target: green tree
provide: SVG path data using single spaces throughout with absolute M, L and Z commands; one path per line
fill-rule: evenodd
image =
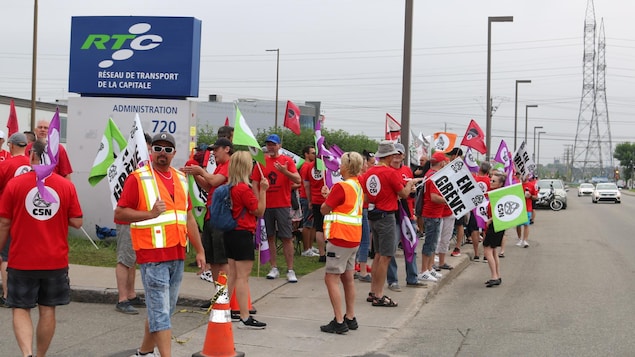
M 624 167 L 624 178 L 631 178 L 633 173 L 633 169 L 635 164 L 635 143 L 626 142 L 616 145 L 613 155 L 614 158 L 620 161 L 620 165 Z

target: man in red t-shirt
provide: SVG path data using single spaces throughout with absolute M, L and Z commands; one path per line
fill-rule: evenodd
M 524 224 L 517 227 L 517 230 L 521 239 L 516 243 L 516 246 L 527 248 L 529 247 L 528 241 L 530 224 L 532 218 L 533 210 L 532 201 L 537 199 L 538 192 L 536 188 L 535 183 L 531 181 L 529 177 L 524 177 L 522 180 L 522 185 L 525 196 L 525 200 L 528 217 L 528 221 Z M 519 233 L 522 228 L 522 237 Z
M 313 245 L 316 234 L 314 224 L 313 215 L 310 202 L 308 199 L 304 184 L 301 184 L 299 188 L 300 205 L 303 217 L 301 222 L 303 242 L 303 247 L 304 249 L 301 255 L 311 257 L 319 256 L 319 251 L 316 251 Z M 304 147 L 302 152 L 305 160 L 299 171 L 300 176 L 303 182 L 307 181 L 307 177 L 311 174 L 310 166 L 315 161 L 316 153 L 314 146 L 309 145 Z
M 276 249 L 276 235 L 281 239 L 287 268 L 287 280 L 292 283 L 298 282 L 293 267 L 293 256 L 294 252 L 291 215 L 290 217 L 292 184 L 301 184 L 301 178 L 297 171 L 294 161 L 286 155 L 280 155 L 281 141 L 279 135 L 271 134 L 265 139 L 266 145 L 265 166 L 257 162 L 250 178 L 255 195 L 259 198 L 259 184 L 262 177 L 266 177 L 270 184 L 266 194 L 266 209 L 264 215 L 266 230 L 270 249 Z M 272 279 L 279 277 L 275 251 L 270 257 L 271 270 L 265 278 Z
M 322 194 L 322 188 L 325 187 L 324 171 L 317 169 L 315 160 L 309 164 L 303 176 L 304 186 L 307 198 L 311 205 L 311 210 L 313 217 L 316 241 L 318 246 L 319 254 L 319 262 L 326 262 L 325 243 L 324 231 L 323 227 L 324 217 L 321 212 L 321 206 L 325 199 Z
M 59 143 L 58 159 L 58 163 L 55 167 L 54 172 L 70 180 L 71 178 L 71 174 L 73 171 L 68 155 L 64 147 Z M 45 120 L 38 120 L 36 130 L 35 132 L 36 136 L 36 140 L 42 140 L 46 142 L 48 140 L 48 136 L 49 122 Z M 31 143 L 27 145 L 26 150 L 27 155 L 30 154 L 32 145 Z
M 196 165 L 187 166 L 180 169 L 185 173 L 193 175 L 198 185 L 204 190 L 208 191 L 207 202 L 207 206 L 211 208 L 212 198 L 213 194 L 216 188 L 223 184 L 227 183 L 228 177 L 228 169 L 231 155 L 233 152 L 233 144 L 228 138 L 221 137 L 207 150 L 212 150 L 217 165 L 213 173 L 208 172 L 200 166 Z M 213 219 L 207 211 L 203 231 L 201 237 L 206 256 L 207 267 L 211 272 L 212 283 L 218 280 L 218 275 L 220 271 L 227 271 L 228 267 L 228 262 L 224 245 L 223 232 L 213 228 Z M 210 274 L 207 271 L 200 275 L 203 280 L 209 281 Z
M 13 323 L 16 339 L 24 356 L 35 355 L 31 346 L 36 342 L 37 355 L 46 355 L 54 334 L 56 322 L 55 315 L 56 306 L 70 304 L 70 289 L 68 273 L 68 227 L 82 228 L 82 212 L 74 185 L 69 181 L 54 173 L 46 178 L 45 187 L 57 202 L 47 202 L 42 198 L 36 185 L 36 172 L 28 172 L 12 179 L 7 184 L 0 199 L 0 249 L 5 245 L 10 232 L 12 238 L 9 249 L 10 257 L 8 268 L 8 305 L 13 308 Z M 38 142 L 33 145 L 30 161 L 32 165 L 40 164 L 40 158 L 45 150 L 45 143 Z M 38 306 L 39 318 L 36 330 L 36 338 L 33 342 L 34 330 L 30 310 Z
M 369 202 L 369 211 L 368 216 L 373 234 L 373 244 L 375 255 L 372 266 L 372 274 L 371 290 L 367 299 L 374 306 L 383 306 L 392 307 L 397 306 L 396 302 L 382 294 L 387 275 L 387 271 L 390 261 L 395 254 L 398 243 L 396 235 L 396 216 L 398 208 L 398 198 L 405 198 L 414 191 L 415 183 L 422 179 L 415 179 L 408 181 L 405 185 L 399 174 L 390 164 L 395 156 L 399 155 L 392 141 L 381 141 L 375 156 L 380 161 L 377 165 L 370 168 L 363 174 L 360 182 Z

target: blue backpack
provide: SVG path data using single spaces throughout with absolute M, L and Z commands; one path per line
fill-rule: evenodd
M 225 232 L 230 231 L 236 228 L 237 223 L 232 214 L 232 204 L 230 192 L 232 186 L 228 184 L 223 184 L 214 190 L 211 206 L 209 207 L 210 213 L 210 220 L 214 229 Z

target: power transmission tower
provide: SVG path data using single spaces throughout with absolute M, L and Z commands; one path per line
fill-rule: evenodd
M 588 173 L 587 170 L 594 166 L 601 167 L 601 159 L 599 141 L 599 130 L 595 116 L 595 39 L 595 31 L 596 27 L 593 0 L 588 0 L 584 25 L 584 44 L 583 67 L 583 83 L 579 114 L 572 158 L 572 168 L 576 166 L 581 166 L 582 177 L 586 179 Z
M 609 176 L 608 172 L 612 172 L 614 167 L 613 162 L 613 151 L 611 134 L 606 93 L 606 85 L 605 76 L 606 72 L 605 51 L 605 40 L 604 23 L 602 17 L 598 37 L 598 47 L 597 70 L 595 94 L 595 116 L 601 136 L 599 138 L 601 152 L 600 163 L 605 166 L 600 166 L 603 172 L 602 176 Z M 607 172 L 607 170 L 612 170 Z

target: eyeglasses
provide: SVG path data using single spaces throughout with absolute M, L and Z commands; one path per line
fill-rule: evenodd
M 174 152 L 175 150 L 175 148 L 171 147 L 167 147 L 155 145 L 156 146 L 152 146 L 152 151 L 156 153 L 159 153 L 163 151 L 167 154 L 170 154 Z

